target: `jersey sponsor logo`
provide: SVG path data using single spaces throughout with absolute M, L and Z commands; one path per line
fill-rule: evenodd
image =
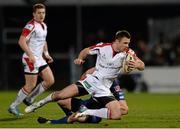
M 27 30 L 32 30 L 33 29 L 33 25 L 32 24 L 28 24 L 23 28 L 29 29 Z
M 92 87 L 87 81 L 84 81 L 83 83 L 86 88 L 88 89 Z
M 102 68 L 109 69 L 115 69 L 115 70 L 120 68 L 121 67 L 110 66 L 109 67 L 107 63 L 107 66 L 102 65 L 104 64 L 100 64 L 98 65 Z M 111 65 L 112 65 L 112 64 L 111 63 Z M 114 65 L 114 64 L 113 63 L 113 65 Z

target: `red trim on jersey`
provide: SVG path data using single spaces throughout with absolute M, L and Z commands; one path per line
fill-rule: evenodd
M 110 45 L 112 45 L 112 43 L 103 43 L 101 44 L 96 44 L 92 46 L 90 46 L 90 49 L 92 49 L 96 47 L 102 47 Z
M 113 49 L 112 44 L 111 46 L 113 53 L 113 57 L 118 53 L 120 52 L 117 52 Z
M 22 36 L 27 37 L 27 35 L 31 34 L 30 33 L 34 28 L 35 27 L 34 22 L 36 20 L 33 19 L 26 24 L 28 25 L 29 24 L 33 25 L 33 28 L 30 30 L 26 28 L 24 28 L 21 34 Z
M 24 58 L 31 72 L 32 71 L 34 70 L 34 64 L 28 60 L 30 59 L 28 58 Z
M 25 37 L 27 37 L 27 35 L 29 35 L 31 31 L 31 30 L 24 28 L 21 35 Z

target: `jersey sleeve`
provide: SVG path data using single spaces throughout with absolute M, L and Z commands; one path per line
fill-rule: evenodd
M 27 24 L 23 29 L 21 35 L 27 38 L 28 39 L 29 39 L 30 35 L 33 31 L 34 29 L 34 25 L 32 24 Z

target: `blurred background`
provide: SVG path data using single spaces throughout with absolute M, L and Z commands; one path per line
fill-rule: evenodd
M 0 0 L 0 80 L 0 90 L 18 90 L 24 83 L 24 78 L 23 69 L 21 61 L 21 57 L 23 53 L 18 44 L 18 39 L 21 33 L 22 29 L 28 21 L 32 19 L 32 4 L 39 2 L 44 3 L 47 7 L 46 22 L 48 26 L 48 35 L 47 40 L 50 53 L 54 59 L 54 63 L 49 65 L 53 71 L 56 81 L 55 85 L 50 90 L 60 89 L 78 79 L 83 71 L 94 65 L 95 61 L 94 57 L 87 58 L 85 65 L 82 67 L 78 67 L 73 64 L 73 59 L 75 58 L 82 48 L 92 45 L 99 42 L 112 42 L 116 31 L 124 29 L 128 30 L 131 34 L 132 38 L 130 47 L 136 51 L 138 57 L 139 57 L 146 63 L 146 69 L 142 72 L 135 71 L 129 75 L 123 75 L 119 78 L 121 81 L 121 86 L 131 92 L 149 92 L 153 93 L 160 92 L 166 92 L 175 93 L 180 92 L 180 41 L 180 0 Z

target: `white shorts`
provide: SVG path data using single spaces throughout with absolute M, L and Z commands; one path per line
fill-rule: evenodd
M 87 92 L 95 97 L 111 96 L 113 96 L 109 88 L 110 87 L 105 86 L 102 82 L 92 75 L 88 74 L 87 74 L 85 79 L 77 81 L 80 82 L 87 91 Z
M 39 73 L 39 68 L 42 66 L 47 65 L 47 62 L 42 58 L 44 57 L 35 57 L 36 61 L 34 64 L 30 62 L 29 63 L 29 58 L 25 55 L 23 55 L 22 60 L 22 61 L 24 68 L 24 72 L 26 73 L 35 74 Z

